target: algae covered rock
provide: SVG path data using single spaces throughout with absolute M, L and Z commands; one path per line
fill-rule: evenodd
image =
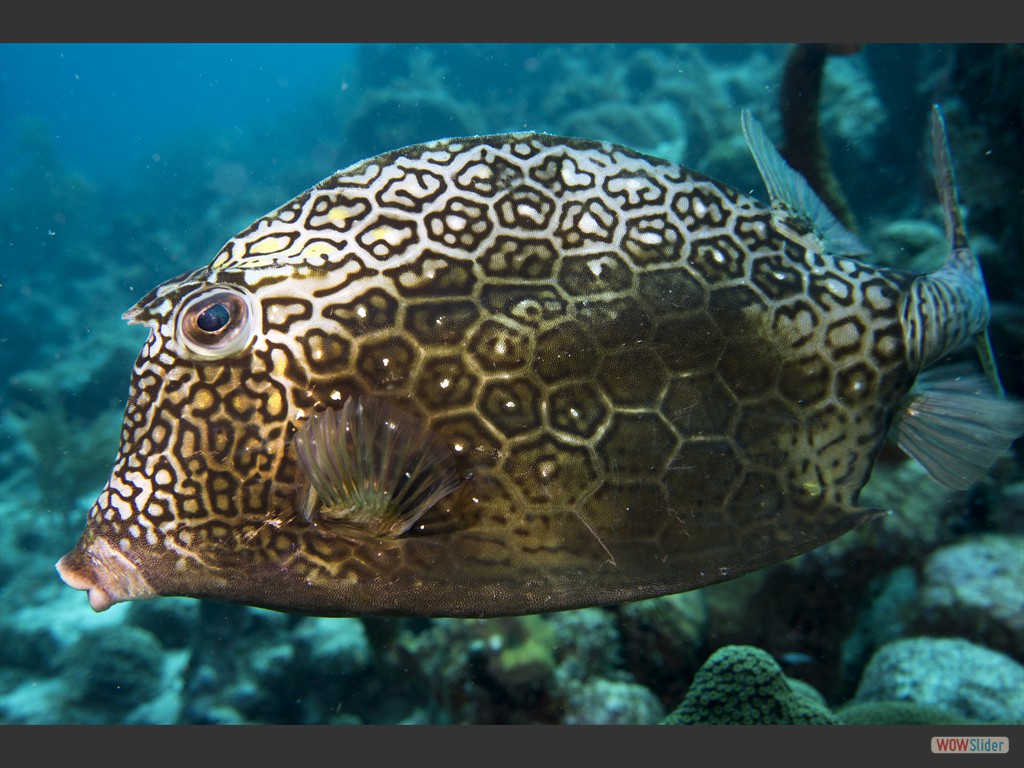
M 596 677 L 612 678 L 621 673 L 623 640 L 613 612 L 600 608 L 588 608 L 551 614 L 546 619 L 556 638 L 554 647 L 556 686 L 571 680 L 584 680 Z
M 900 640 L 885 645 L 872 657 L 864 671 L 853 703 L 888 701 L 913 703 L 943 710 L 959 718 L 961 723 L 976 719 L 987 722 L 1021 722 L 1024 718 L 1024 666 L 1005 655 L 962 639 L 918 637 Z
M 924 566 L 921 600 L 921 626 L 928 633 L 940 635 L 963 635 L 1020 660 L 1024 659 L 1024 536 L 989 534 L 939 549 L 929 557 Z
M 787 678 L 778 664 L 766 651 L 750 646 L 733 645 L 719 648 L 699 670 L 685 698 L 678 708 L 664 720 L 664 724 L 682 724 L 703 725 L 726 724 L 794 725 L 799 724 L 838 724 L 839 720 L 831 712 L 820 694 L 807 684 Z
M 365 671 L 372 662 L 372 653 L 363 624 L 358 618 L 337 618 L 303 617 L 294 630 L 293 639 L 305 660 L 304 666 L 311 677 L 350 677 Z
M 639 684 L 626 681 L 615 681 L 602 678 L 595 678 L 573 688 L 565 701 L 565 715 L 563 720 L 564 724 L 590 724 L 601 725 L 622 724 L 645 725 L 658 723 L 664 716 L 665 712 L 659 700 L 649 689 Z

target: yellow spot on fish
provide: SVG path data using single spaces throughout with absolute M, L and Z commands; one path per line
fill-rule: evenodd
M 336 224 L 340 224 L 342 223 L 352 216 L 355 210 L 341 206 L 336 206 L 327 211 L 327 217 L 329 221 Z
M 335 252 L 336 248 L 330 244 L 325 242 L 320 241 L 306 245 L 302 250 L 301 257 L 311 259 L 322 260 Z
M 821 495 L 823 491 L 822 485 L 814 481 L 806 481 L 801 484 L 802 489 L 809 495 L 816 497 Z
M 265 237 L 250 244 L 247 251 L 251 255 L 264 255 L 278 253 L 289 246 L 291 239 L 287 237 L 270 235 Z
M 193 401 L 194 407 L 198 409 L 206 409 L 213 405 L 213 394 L 207 390 L 203 389 L 196 392 Z
M 274 366 L 273 371 L 276 376 L 283 376 L 287 369 L 288 363 L 287 357 L 281 350 L 274 350 L 273 358 L 274 362 Z
M 276 416 L 280 414 L 282 410 L 283 401 L 280 393 L 274 390 L 267 399 L 267 407 L 268 411 L 271 416 Z
M 372 230 L 369 234 L 369 240 L 372 241 L 382 240 L 392 246 L 399 244 L 404 239 L 407 234 L 403 231 L 387 225 L 381 225 Z

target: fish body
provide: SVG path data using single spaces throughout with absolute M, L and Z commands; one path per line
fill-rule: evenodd
M 855 259 L 856 239 L 815 225 L 823 216 L 785 198 L 786 171 L 748 120 L 748 137 L 774 197 L 771 207 L 699 173 L 610 144 L 531 133 L 449 139 L 388 152 L 339 171 L 230 239 L 210 265 L 163 283 L 124 315 L 131 322 L 149 325 L 150 335 L 135 365 L 116 464 L 77 546 L 57 566 L 67 584 L 88 591 L 93 607 L 158 595 L 184 595 L 322 615 L 484 616 L 531 613 L 634 600 L 698 588 L 807 551 L 881 513 L 857 505 L 876 458 L 921 369 L 988 326 L 988 302 L 970 250 L 939 277 L 873 267 Z

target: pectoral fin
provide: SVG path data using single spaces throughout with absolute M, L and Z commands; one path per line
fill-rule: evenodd
M 1024 431 L 1024 404 L 1018 401 L 1000 398 L 978 374 L 954 375 L 940 379 L 940 373 L 927 375 L 924 387 L 909 395 L 897 417 L 896 436 L 900 448 L 921 463 L 935 480 L 952 488 L 965 490 L 979 480 L 996 460 Z

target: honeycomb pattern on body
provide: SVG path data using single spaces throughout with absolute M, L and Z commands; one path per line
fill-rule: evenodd
M 854 505 L 891 419 L 895 401 L 910 384 L 900 315 L 907 276 L 812 252 L 778 235 L 766 206 L 692 171 L 605 144 L 539 135 L 501 135 L 421 145 L 367 160 L 320 183 L 228 242 L 209 268 L 155 289 L 137 310 L 156 330 L 138 362 L 116 476 L 92 512 L 125 539 L 131 525 L 191 563 L 284 562 L 301 574 L 359 578 L 373 573 L 455 568 L 456 556 L 431 549 L 431 532 L 449 532 L 471 558 L 496 569 L 512 561 L 531 573 L 559 561 L 626 567 L 633 561 L 686 557 L 686 538 L 699 532 L 709 562 L 743 536 L 782 542 L 818 525 L 814 515 Z M 430 511 L 407 539 L 372 547 L 305 522 L 295 511 L 306 486 L 288 444 L 296 422 L 353 394 L 384 396 L 419 416 L 450 446 L 465 480 L 460 490 Z M 214 283 L 244 286 L 263 309 L 253 346 L 234 357 L 202 364 L 179 360 L 172 339 L 173 308 L 199 287 Z M 203 550 L 199 539 L 220 542 Z

